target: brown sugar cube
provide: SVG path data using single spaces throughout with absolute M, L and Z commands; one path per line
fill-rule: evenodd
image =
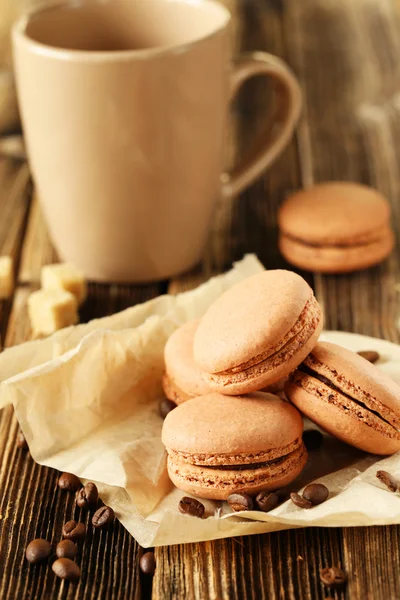
M 13 267 L 12 258 L 8 256 L 0 256 L 0 299 L 5 299 L 9 298 L 12 294 L 13 286 Z
M 41 284 L 43 289 L 61 289 L 72 293 L 76 298 L 79 305 L 83 303 L 87 296 L 87 284 L 83 272 L 70 263 L 61 263 L 44 266 L 41 271 Z
M 32 330 L 35 335 L 43 334 L 47 335 L 65 327 L 78 323 L 77 305 L 77 301 L 74 295 L 67 291 L 59 289 L 47 289 L 34 292 L 28 297 L 28 309 Z

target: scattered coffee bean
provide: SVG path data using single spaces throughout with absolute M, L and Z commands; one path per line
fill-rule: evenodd
M 160 401 L 159 406 L 159 412 L 160 416 L 164 419 L 172 410 L 176 408 L 177 405 L 173 401 L 166 398 L 165 398 Z
M 139 564 L 141 571 L 146 575 L 153 576 L 155 571 L 156 565 L 154 552 L 149 551 L 143 554 L 140 559 Z
M 52 569 L 56 576 L 62 579 L 72 582 L 77 582 L 81 575 L 81 571 L 78 565 L 69 558 L 59 558 L 52 564 Z
M 63 472 L 58 480 L 58 485 L 60 489 L 68 491 L 75 492 L 80 489 L 82 485 L 79 479 L 75 474 L 68 473 Z
M 260 492 L 256 497 L 255 501 L 258 509 L 264 512 L 268 512 L 274 509 L 279 503 L 279 497 L 277 493 L 271 492 L 273 493 L 265 492 Z
M 104 528 L 110 525 L 114 520 L 114 512 L 112 508 L 107 506 L 102 506 L 95 512 L 92 518 L 92 525 L 96 528 Z
M 97 487 L 94 483 L 90 482 L 85 484 L 83 488 L 79 489 L 76 494 L 76 502 L 79 508 L 92 508 L 97 505 L 98 497 L 98 492 Z
M 293 503 L 297 506 L 301 508 L 308 509 L 312 507 L 312 503 L 308 500 L 299 495 L 298 493 L 293 492 L 289 495 Z
M 71 540 L 80 540 L 84 539 L 86 532 L 86 528 L 85 524 L 81 522 L 77 522 L 73 520 L 69 520 L 63 527 L 62 533 L 64 538 Z
M 23 431 L 19 431 L 17 437 L 17 446 L 18 448 L 26 450 L 29 449 L 27 442 L 23 433 L 21 432 Z
M 347 580 L 347 575 L 343 570 L 338 567 L 328 567 L 320 569 L 320 577 L 321 581 L 325 586 L 330 587 L 339 587 L 345 584 Z
M 201 502 L 196 499 L 189 497 L 182 497 L 178 505 L 179 510 L 181 513 L 190 515 L 196 517 L 203 518 L 205 511 L 205 507 Z
M 307 485 L 303 492 L 303 498 L 307 499 L 314 506 L 318 505 L 326 501 L 329 495 L 329 491 L 327 487 L 322 484 L 314 483 Z
M 246 494 L 235 493 L 237 494 L 232 494 L 228 497 L 227 501 L 231 509 L 236 512 L 240 511 L 253 510 L 254 504 L 252 497 Z
M 365 351 L 359 351 L 358 354 L 370 362 L 373 363 L 377 362 L 380 358 L 379 352 L 367 350 Z
M 307 450 L 311 452 L 317 450 L 322 446 L 323 442 L 323 437 L 322 433 L 318 430 L 314 429 L 304 431 L 302 438 Z
M 50 555 L 52 551 L 52 545 L 46 540 L 38 538 L 29 543 L 26 549 L 26 558 L 30 563 L 35 564 L 45 561 Z
M 376 473 L 376 477 L 392 492 L 396 492 L 399 486 L 399 481 L 392 476 L 391 474 L 386 471 L 382 470 L 378 470 Z
M 57 544 L 56 550 L 56 554 L 58 558 L 65 558 L 74 559 L 78 552 L 78 549 L 76 545 L 71 539 L 65 539 Z

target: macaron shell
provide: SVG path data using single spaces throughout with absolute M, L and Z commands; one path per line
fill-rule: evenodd
M 307 366 L 330 380 L 334 378 L 333 382 L 348 394 L 368 405 L 368 402 L 374 401 L 375 405 L 368 407 L 378 411 L 386 408 L 392 411 L 397 420 L 396 425 L 400 430 L 400 386 L 374 365 L 359 355 L 339 345 L 328 342 L 319 342 L 315 347 L 309 357 L 304 361 Z
M 251 395 L 231 397 L 215 393 L 189 400 L 170 412 L 164 421 L 162 433 L 162 440 L 167 449 L 193 454 L 223 454 L 256 453 L 277 448 L 284 448 L 300 437 L 303 430 L 302 418 L 298 411 L 290 404 L 273 395 L 259 392 Z
M 312 394 L 290 381 L 285 388 L 285 392 L 292 403 L 305 415 L 320 427 L 335 437 L 348 444 L 370 453 L 381 455 L 390 455 L 400 450 L 400 439 L 387 437 L 382 433 L 371 428 L 353 413 L 328 402 L 321 395 Z
M 394 246 L 394 235 L 388 226 L 384 237 L 364 245 L 344 246 L 337 247 L 331 246 L 315 246 L 307 245 L 299 241 L 282 234 L 279 239 L 279 248 L 281 253 L 288 262 L 301 269 L 324 273 L 343 273 L 368 268 L 381 262 L 389 256 Z
M 261 491 L 272 491 L 288 485 L 302 472 L 307 460 L 307 452 L 303 443 L 301 446 L 284 461 L 279 464 L 257 469 L 247 469 L 243 471 L 213 469 L 182 463 L 168 459 L 168 469 L 169 477 L 176 487 L 187 493 L 192 494 L 201 498 L 216 500 L 226 500 L 231 493 L 246 493 L 254 496 Z
M 164 357 L 166 369 L 166 374 L 163 380 L 163 387 L 167 397 L 178 404 L 185 401 L 190 398 L 202 395 L 211 391 L 202 376 L 201 371 L 194 361 L 193 356 L 193 339 L 198 326 L 199 320 L 188 322 L 180 327 L 171 335 L 166 344 L 164 352 Z
M 219 373 L 241 365 L 273 348 L 294 326 L 307 303 L 313 296 L 313 292 L 303 278 L 291 271 L 279 270 L 272 270 L 255 275 L 237 284 L 224 293 L 208 310 L 201 320 L 194 338 L 194 358 L 197 365 L 204 371 L 210 373 Z
M 359 242 L 389 223 L 390 215 L 390 206 L 386 199 L 376 190 L 356 183 L 348 182 L 326 182 L 295 193 L 285 200 L 280 209 L 278 216 L 278 222 L 280 230 L 289 235 L 313 243 L 334 244 L 351 240 L 355 243 Z
M 193 397 L 179 387 L 175 382 L 171 380 L 169 376 L 165 373 L 162 379 L 162 386 L 166 397 L 170 400 L 174 402 L 178 405 L 192 398 Z
M 285 348 L 286 355 L 274 369 L 270 364 L 261 363 L 247 369 L 237 374 L 213 375 L 202 373 L 210 388 L 222 394 L 230 395 L 245 394 L 257 391 L 274 384 L 287 377 L 306 357 L 313 349 L 317 343 L 323 327 L 322 312 L 321 317 L 311 336 L 306 342 L 299 343 L 299 340 L 295 340 Z

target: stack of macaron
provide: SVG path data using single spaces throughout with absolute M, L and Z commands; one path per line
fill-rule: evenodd
M 302 439 L 303 428 L 302 413 L 336 437 L 358 448 L 378 454 L 390 454 L 400 450 L 400 388 L 368 361 L 354 353 L 333 344 L 317 342 L 323 326 L 322 311 L 309 285 L 296 273 L 283 270 L 271 270 L 253 276 L 235 285 L 210 306 L 203 318 L 180 327 L 169 339 L 165 348 L 165 371 L 163 385 L 166 397 L 177 405 L 165 418 L 162 436 L 168 455 L 168 472 L 171 480 L 179 489 L 202 498 L 224 500 L 234 493 L 255 495 L 262 491 L 276 490 L 291 483 L 301 472 L 307 462 L 307 452 Z M 284 400 L 270 392 L 285 385 Z
M 389 256 L 394 245 L 394 237 L 390 224 L 390 206 L 387 200 L 376 190 L 360 184 L 345 182 L 327 182 L 294 193 L 283 202 L 278 215 L 278 221 L 280 232 L 279 245 L 281 253 L 287 261 L 295 266 L 308 271 L 339 274 L 367 268 L 379 263 Z

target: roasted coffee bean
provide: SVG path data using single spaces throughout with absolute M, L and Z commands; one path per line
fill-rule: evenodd
M 38 538 L 29 543 L 26 549 L 26 558 L 30 563 L 34 564 L 42 562 L 46 560 L 50 555 L 52 551 L 52 545 L 46 540 Z
M 72 582 L 77 582 L 81 575 L 81 571 L 78 565 L 69 558 L 59 558 L 52 564 L 52 569 L 56 576 L 62 579 Z
M 325 586 L 330 587 L 338 587 L 342 586 L 346 583 L 347 579 L 347 575 L 343 570 L 338 567 L 327 567 L 320 570 L 320 577 L 321 581 Z
M 308 509 L 312 507 L 312 503 L 308 500 L 299 495 L 298 493 L 293 492 L 289 495 L 293 503 L 297 506 L 301 508 Z
M 274 509 L 279 503 L 279 497 L 277 493 L 273 492 L 272 493 L 266 492 L 260 492 L 256 497 L 255 501 L 256 505 L 259 510 L 264 512 L 268 512 Z
M 310 452 L 317 450 L 322 446 L 323 442 L 323 436 L 321 432 L 315 429 L 305 430 L 302 437 L 307 450 Z
M 19 431 L 17 437 L 17 447 L 21 449 L 28 450 L 29 448 L 27 442 L 23 433 L 21 432 L 23 431 Z
M 165 398 L 159 402 L 159 412 L 160 416 L 164 419 L 172 410 L 176 408 L 177 405 L 173 401 L 166 398 Z
M 86 532 L 86 528 L 85 524 L 81 522 L 77 522 L 73 520 L 69 520 L 64 526 L 62 532 L 64 538 L 71 540 L 80 540 L 84 539 Z
M 91 508 L 96 507 L 98 499 L 98 492 L 97 487 L 94 483 L 90 482 L 85 484 L 83 488 L 79 489 L 76 494 L 76 502 L 79 508 Z
M 303 492 L 303 498 L 309 500 L 313 506 L 318 505 L 326 501 L 329 495 L 329 491 L 327 487 L 322 484 L 314 483 L 307 485 Z
M 380 356 L 378 352 L 370 350 L 365 350 L 367 351 L 359 351 L 358 354 L 370 362 L 373 363 L 377 362 L 380 358 Z
M 253 510 L 254 504 L 252 497 L 246 494 L 236 493 L 238 494 L 232 494 L 228 497 L 227 501 L 231 509 L 236 512 L 240 511 Z
M 382 470 L 378 470 L 376 473 L 376 477 L 392 492 L 396 492 L 399 486 L 399 481 L 392 476 L 391 474 L 386 471 Z
M 58 487 L 63 490 L 74 492 L 80 489 L 82 485 L 79 479 L 76 475 L 69 473 L 63 472 L 58 480 Z
M 182 497 L 178 505 L 179 511 L 184 514 L 186 514 L 200 518 L 203 518 L 205 512 L 205 508 L 203 504 L 196 499 L 189 497 Z
M 142 555 L 140 559 L 139 564 L 141 570 L 144 574 L 149 576 L 153 576 L 155 571 L 156 565 L 154 552 L 149 551 Z
M 56 550 L 56 554 L 58 558 L 65 558 L 74 559 L 78 552 L 78 549 L 75 543 L 70 539 L 65 539 L 57 544 Z
M 104 528 L 110 525 L 114 520 L 114 512 L 112 508 L 107 506 L 102 506 L 95 512 L 92 518 L 92 525 L 96 528 Z

